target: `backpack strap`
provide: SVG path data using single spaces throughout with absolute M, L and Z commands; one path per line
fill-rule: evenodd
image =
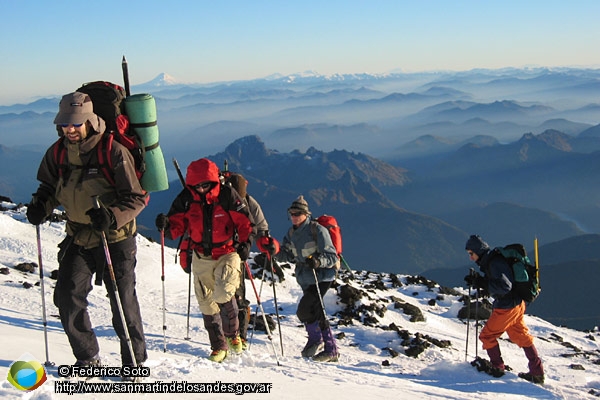
M 115 186 L 115 181 L 112 172 L 113 165 L 112 164 L 112 159 L 111 155 L 114 138 L 113 133 L 108 133 L 98 142 L 97 149 L 97 156 L 99 165 L 105 177 L 111 185 Z
M 317 226 L 315 226 L 319 223 L 316 221 L 311 219 L 310 224 L 311 233 L 314 241 L 316 242 L 314 243 L 318 243 L 318 237 Z
M 231 215 L 230 211 L 235 209 L 232 196 L 232 188 L 230 185 L 226 185 L 219 183 L 220 187 L 220 191 L 219 193 L 218 200 L 219 204 L 223 207 L 228 214 L 231 220 L 232 220 L 234 232 L 232 236 L 235 243 L 239 243 L 239 235 L 232 216 Z
M 63 138 L 61 137 L 52 145 L 53 153 L 53 158 L 58 168 L 59 177 L 63 177 L 65 175 L 65 171 L 69 168 L 66 162 L 67 151 L 63 143 Z
M 193 200 L 189 202 L 199 204 L 203 211 L 203 233 L 201 242 L 192 242 L 196 245 L 202 248 L 203 254 L 206 256 L 211 256 L 213 248 L 223 246 L 232 240 L 236 243 L 238 240 L 238 235 L 234 223 L 234 231 L 231 237 L 224 241 L 217 243 L 213 242 L 212 235 L 213 230 L 212 223 L 212 217 L 215 205 L 219 205 L 226 211 L 233 223 L 233 219 L 229 212 L 233 209 L 231 201 L 230 191 L 226 194 L 223 189 L 228 186 L 222 185 L 218 198 L 217 203 L 210 204 L 202 203 L 201 201 Z
M 111 154 L 113 145 L 114 137 L 112 133 L 103 134 L 103 138 L 98 142 L 97 149 L 97 157 L 99 168 L 101 169 L 104 176 L 113 187 L 115 183 L 113 173 L 113 164 Z M 58 168 L 59 177 L 65 177 L 69 167 L 67 159 L 67 150 L 63 143 L 63 138 L 61 137 L 52 145 L 53 158 Z M 76 168 L 86 168 L 79 166 Z

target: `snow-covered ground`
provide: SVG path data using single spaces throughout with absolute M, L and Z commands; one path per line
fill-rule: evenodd
M 408 276 L 398 276 L 403 286 L 393 287 L 389 275 L 355 271 L 357 279 L 348 283 L 366 291 L 368 296 L 361 299 L 359 305 L 383 305 L 386 311 L 380 316 L 367 312 L 363 316 L 374 316 L 378 321 L 369 325 L 355 320 L 351 325 L 337 325 L 338 318 L 332 319 L 335 334 L 344 334 L 338 341 L 342 356 L 338 363 L 318 363 L 302 358 L 299 353 L 306 341 L 305 332 L 294 313 L 301 291 L 289 269 L 285 269 L 286 279 L 275 286 L 281 321 L 282 350 L 280 346 L 280 332 L 275 330 L 271 342 L 263 331 L 255 331 L 250 349 L 242 354 L 229 356 L 223 363 L 215 364 L 206 359 L 210 349 L 195 298 L 191 302 L 190 339 L 186 340 L 187 328 L 188 277 L 175 262 L 175 249 L 166 248 L 165 280 L 166 330 L 163 329 L 161 245 L 138 237 L 137 291 L 140 301 L 149 355 L 146 365 L 152 373 L 145 383 L 271 383 L 269 394 L 244 394 L 253 398 L 302 399 L 308 398 L 417 399 L 488 399 L 492 397 L 506 399 L 590 399 L 600 397 L 600 332 L 587 333 L 559 327 L 533 316 L 526 316 L 526 321 L 534 335 L 546 372 L 546 382 L 542 387 L 519 379 L 515 373 L 527 370 L 527 361 L 522 351 L 504 336 L 501 343 L 504 359 L 514 370 L 501 378 L 493 378 L 469 366 L 476 353 L 475 326 L 470 324 L 468 356 L 465 355 L 467 326 L 456 315 L 463 305 L 459 296 L 440 294 L 437 286 L 430 289 L 424 284 L 406 284 Z M 57 366 L 75 362 L 52 301 L 54 282 L 49 274 L 57 268 L 56 245 L 62 240 L 64 227 L 61 223 L 47 223 L 41 226 L 48 347 L 48 359 L 56 365 L 47 369 L 48 380 L 36 390 L 27 393 L 15 389 L 6 379 L 11 364 L 25 354 L 29 354 L 43 364 L 46 360 L 39 272 L 25 273 L 13 268 L 19 263 L 38 261 L 35 227 L 26 222 L 23 209 L 0 212 L 0 268 L 8 268 L 9 275 L 0 274 L 0 377 L 0 396 L 5 399 L 44 399 L 69 398 L 67 394 L 55 393 L 55 381 L 65 381 L 57 375 Z M 111 325 L 111 315 L 105 288 L 95 286 L 89 297 L 91 318 L 99 339 L 103 365 L 120 366 L 119 345 Z M 406 331 L 413 340 L 416 332 L 433 339 L 450 341 L 450 348 L 431 345 L 415 358 L 405 355 L 406 345 L 396 330 Z M 270 280 L 265 282 L 260 295 L 264 310 L 275 318 L 274 295 Z M 395 300 L 418 306 L 425 318 L 425 322 L 410 322 L 410 316 L 394 306 Z M 325 306 L 330 316 L 344 307 L 331 289 L 326 296 Z M 256 302 L 250 281 L 246 281 L 248 297 L 254 313 Z M 107 398 L 116 394 L 85 394 L 86 398 Z M 200 395 L 186 394 L 168 394 L 180 398 Z M 132 395 L 162 398 L 164 394 Z M 219 398 L 233 398 L 236 394 L 219 394 Z M 255 286 L 260 291 L 261 281 L 256 279 Z M 383 286 L 371 285 L 379 279 Z M 32 283 L 32 288 L 25 288 L 23 283 Z M 380 329 L 392 325 L 399 329 Z M 15 207 L 4 202 L 3 207 Z M 166 352 L 162 351 L 166 337 Z

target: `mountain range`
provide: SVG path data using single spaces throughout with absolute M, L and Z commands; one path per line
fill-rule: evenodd
M 181 186 L 170 160 L 175 157 L 184 170 L 190 161 L 206 156 L 223 166 L 226 159 L 230 170 L 242 173 L 249 182 L 249 192 L 261 203 L 274 236 L 282 238 L 290 223 L 286 214 L 287 207 L 301 193 L 308 199 L 313 215 L 333 214 L 342 225 L 345 257 L 352 267 L 396 273 L 423 273 L 427 271 L 469 269 L 463 246 L 470 233 L 480 233 L 492 246 L 521 241 L 529 248 L 537 236 L 546 253 L 552 244 L 571 239 L 575 243 L 600 230 L 600 124 L 600 108 L 594 90 L 600 83 L 600 70 L 536 68 L 410 74 L 321 76 L 310 74 L 204 85 L 180 84 L 165 75 L 150 83 L 132 87 L 132 92 L 152 92 L 157 102 L 161 142 L 171 180 L 169 191 L 153 193 L 147 210 L 139 217 L 142 234 L 155 238 L 154 216 L 166 211 Z M 0 107 L 0 194 L 18 202 L 27 202 L 37 186 L 35 176 L 42 153 L 56 138 L 51 127 L 59 96 L 30 103 Z M 544 257 L 544 265 L 563 265 L 597 258 L 591 248 L 584 253 L 558 262 Z

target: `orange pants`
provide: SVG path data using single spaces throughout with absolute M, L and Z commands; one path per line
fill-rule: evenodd
M 506 331 L 511 341 L 522 348 L 533 346 L 533 336 L 529 334 L 528 327 L 524 324 L 525 303 L 521 301 L 521 304 L 511 309 L 493 309 L 492 313 L 481 332 L 479 337 L 485 350 L 495 347 L 498 343 L 497 339 Z

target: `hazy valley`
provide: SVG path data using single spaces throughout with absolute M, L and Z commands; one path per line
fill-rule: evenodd
M 595 246 L 578 246 L 600 231 L 600 103 L 596 97 L 600 86 L 600 70 L 540 69 L 397 74 L 386 76 L 358 75 L 323 76 L 307 75 L 205 85 L 165 84 L 164 75 L 146 85 L 132 86 L 132 93 L 148 92 L 156 98 L 162 147 L 172 180 L 170 190 L 152 194 L 149 208 L 139 217 L 143 234 L 156 237 L 153 219 L 158 212 L 165 212 L 181 187 L 170 161 L 175 156 L 183 169 L 194 159 L 208 156 L 220 165 L 227 159 L 230 170 L 242 173 L 249 182 L 249 192 L 261 202 L 274 236 L 281 238 L 289 225 L 285 210 L 299 193 L 307 198 L 314 214 L 328 213 L 337 216 L 344 233 L 344 255 L 353 268 L 388 269 L 399 259 L 404 260 L 393 273 L 432 273 L 443 285 L 459 284 L 470 266 L 463 247 L 468 234 L 479 233 L 493 246 L 522 241 L 531 250 L 535 236 L 540 240 L 541 263 L 549 277 L 537 307 L 553 300 L 553 280 L 582 279 L 567 272 L 582 266 L 597 280 L 600 273 Z M 27 104 L 0 107 L 0 194 L 18 202 L 28 202 L 37 185 L 35 175 L 43 151 L 57 138 L 52 123 L 60 96 Z M 448 277 L 438 271 L 454 271 Z

